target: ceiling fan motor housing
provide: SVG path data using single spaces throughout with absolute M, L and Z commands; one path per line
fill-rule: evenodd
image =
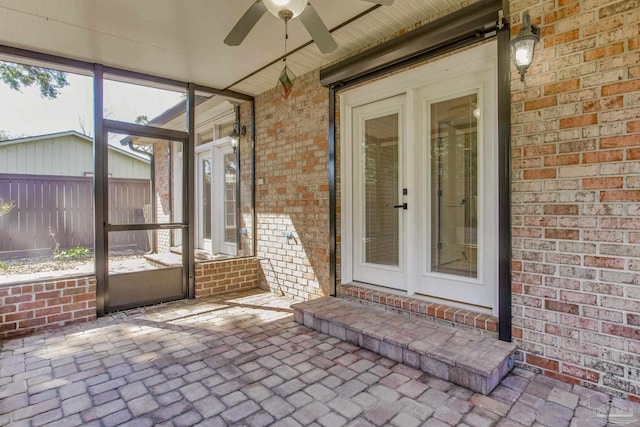
M 303 12 L 307 5 L 307 0 L 263 0 L 265 6 L 271 14 L 284 20 L 288 20 L 297 17 Z

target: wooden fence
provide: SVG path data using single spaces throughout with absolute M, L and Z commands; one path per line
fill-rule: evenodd
M 0 217 L 0 257 L 21 254 L 27 255 L 31 253 L 54 248 L 57 242 L 61 250 L 77 247 L 93 248 L 93 199 L 93 177 L 50 176 L 40 175 L 0 174 L 0 205 L 13 206 L 8 212 Z M 150 180 L 134 179 L 109 178 L 109 218 L 119 224 L 127 224 L 144 222 L 143 210 L 150 202 Z M 130 233 L 113 233 L 109 240 L 110 248 L 123 247 L 146 250 L 148 246 L 146 232 L 132 232 Z

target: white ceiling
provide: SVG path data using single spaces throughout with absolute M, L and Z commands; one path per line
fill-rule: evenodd
M 257 95 L 275 86 L 283 64 L 277 63 L 235 85 L 239 80 L 273 61 L 284 53 L 284 22 L 266 12 L 240 47 L 225 46 L 223 40 L 234 25 L 255 0 L 0 0 L 0 44 L 27 49 L 203 85 L 221 89 L 228 88 L 251 95 Z M 289 57 L 288 64 L 295 74 L 300 75 L 361 50 L 403 29 L 422 21 L 429 21 L 468 0 L 397 0 L 393 6 L 379 8 L 333 33 L 339 47 L 334 53 L 322 55 L 314 43 Z M 328 27 L 332 28 L 372 7 L 373 3 L 357 0 L 312 0 L 313 5 Z M 299 21 L 294 19 L 289 26 L 289 52 L 311 39 Z

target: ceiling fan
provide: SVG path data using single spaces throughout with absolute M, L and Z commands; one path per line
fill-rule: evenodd
M 318 14 L 312 6 L 307 0 L 257 0 L 245 13 L 232 29 L 223 42 L 230 46 L 239 46 L 261 17 L 268 11 L 273 15 L 287 21 L 299 16 L 302 23 L 322 53 L 329 53 L 333 51 L 337 48 L 337 43 Z M 395 0 L 363 0 L 382 5 L 392 5 Z

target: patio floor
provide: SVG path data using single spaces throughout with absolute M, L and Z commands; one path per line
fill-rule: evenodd
M 640 425 L 640 405 L 515 368 L 488 397 L 477 394 L 345 342 L 294 323 L 289 300 L 259 290 L 221 297 L 177 302 L 119 313 L 88 323 L 3 342 L 0 351 L 0 425 L 129 426 L 304 425 L 340 426 L 345 425 L 447 426 L 452 425 L 487 426 L 576 426 L 607 425 Z

